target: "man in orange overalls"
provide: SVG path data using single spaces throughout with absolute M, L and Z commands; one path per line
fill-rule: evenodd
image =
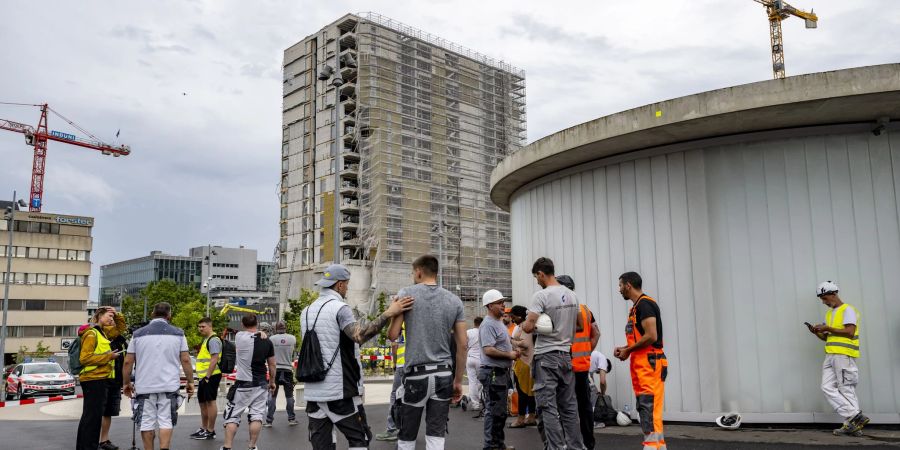
M 619 277 L 619 290 L 624 299 L 633 301 L 626 329 L 627 346 L 615 348 L 614 356 L 623 361 L 631 357 L 630 366 L 633 388 L 636 398 L 636 407 L 644 435 L 643 450 L 666 449 L 663 431 L 664 382 L 667 375 L 667 361 L 663 349 L 663 333 L 660 309 L 655 300 L 642 292 L 642 279 L 637 272 L 626 272 Z

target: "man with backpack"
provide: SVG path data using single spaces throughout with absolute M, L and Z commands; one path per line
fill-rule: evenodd
M 332 450 L 337 447 L 333 439 L 333 430 L 335 426 L 344 434 L 351 449 L 368 447 L 372 434 L 368 425 L 362 399 L 363 390 L 359 350 L 358 346 L 375 336 L 386 326 L 390 319 L 410 309 L 413 303 L 411 297 L 393 301 L 388 309 L 373 321 L 365 324 L 358 322 L 344 299 L 349 286 L 350 272 L 344 265 L 334 264 L 326 269 L 321 279 L 315 282 L 321 289 L 318 299 L 302 311 L 300 321 L 303 338 L 298 359 L 297 380 L 305 383 L 304 395 L 307 403 L 311 447 L 320 450 Z
M 77 450 L 97 450 L 100 445 L 100 439 L 103 416 L 112 414 L 114 405 L 110 405 L 110 392 L 119 388 L 114 385 L 115 375 L 115 361 L 121 353 L 112 350 L 111 341 L 120 335 L 126 328 L 124 318 L 121 314 L 117 314 L 113 307 L 99 307 L 93 316 L 89 325 L 82 327 L 79 331 L 79 337 L 70 353 L 70 367 L 74 373 L 78 373 L 83 394 L 83 409 L 77 432 L 76 445 Z M 113 446 L 108 440 L 102 444 Z
M 298 424 L 295 413 L 293 361 L 293 357 L 296 346 L 296 337 L 286 332 L 286 325 L 282 320 L 275 324 L 275 334 L 269 337 L 274 347 L 276 363 L 275 389 L 269 399 L 265 427 L 271 427 L 273 422 L 276 409 L 276 403 L 279 387 L 283 387 L 286 403 L 286 407 L 289 425 L 293 426 Z
M 215 424 L 217 412 L 216 400 L 219 386 L 222 376 L 218 365 L 222 351 L 222 340 L 214 334 L 210 317 L 205 317 L 198 322 L 198 330 L 203 339 L 196 360 L 196 372 L 200 379 L 197 394 L 201 417 L 201 427 L 189 437 L 196 440 L 215 440 Z

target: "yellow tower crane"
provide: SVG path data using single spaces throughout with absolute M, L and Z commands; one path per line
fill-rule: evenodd
M 772 53 L 772 59 L 774 79 L 785 78 L 784 50 L 781 21 L 791 16 L 799 17 L 805 20 L 806 28 L 816 28 L 818 19 L 817 15 L 811 10 L 808 12 L 798 9 L 781 0 L 753 0 L 766 7 L 770 25 L 770 37 Z

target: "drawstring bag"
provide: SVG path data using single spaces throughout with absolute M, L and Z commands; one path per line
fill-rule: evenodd
M 324 380 L 328 372 L 334 364 L 336 357 L 340 349 L 339 344 L 326 367 L 322 354 L 320 342 L 315 330 L 315 326 L 322 311 L 326 305 L 335 299 L 329 299 L 320 308 L 314 320 L 313 326 L 310 327 L 308 321 L 310 313 L 308 309 L 306 320 L 307 330 L 303 337 L 301 347 L 299 352 L 296 373 L 296 379 L 301 382 L 320 382 Z

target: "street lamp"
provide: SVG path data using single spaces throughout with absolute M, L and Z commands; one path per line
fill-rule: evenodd
M 204 258 L 207 266 L 207 283 L 204 283 L 203 287 L 206 289 L 207 298 L 206 303 L 206 317 L 209 317 L 210 313 L 210 291 L 212 287 L 211 283 L 212 277 L 212 256 L 217 256 L 217 252 L 211 249 L 211 244 L 208 244 L 207 249 L 208 250 L 207 254 Z
M 5 368 L 5 350 L 7 334 L 7 325 L 9 294 L 9 289 L 12 278 L 11 268 L 13 247 L 14 218 L 17 207 L 22 208 L 27 207 L 27 203 L 22 199 L 16 200 L 16 190 L 13 193 L 13 204 L 5 208 L 5 217 L 8 222 L 7 230 L 8 234 L 8 246 L 6 250 L 7 260 L 4 282 L 4 293 L 2 309 L 2 326 L 0 326 L 0 358 L 3 362 Z M 0 395 L 0 400 L 6 401 L 6 390 L 5 387 Z

